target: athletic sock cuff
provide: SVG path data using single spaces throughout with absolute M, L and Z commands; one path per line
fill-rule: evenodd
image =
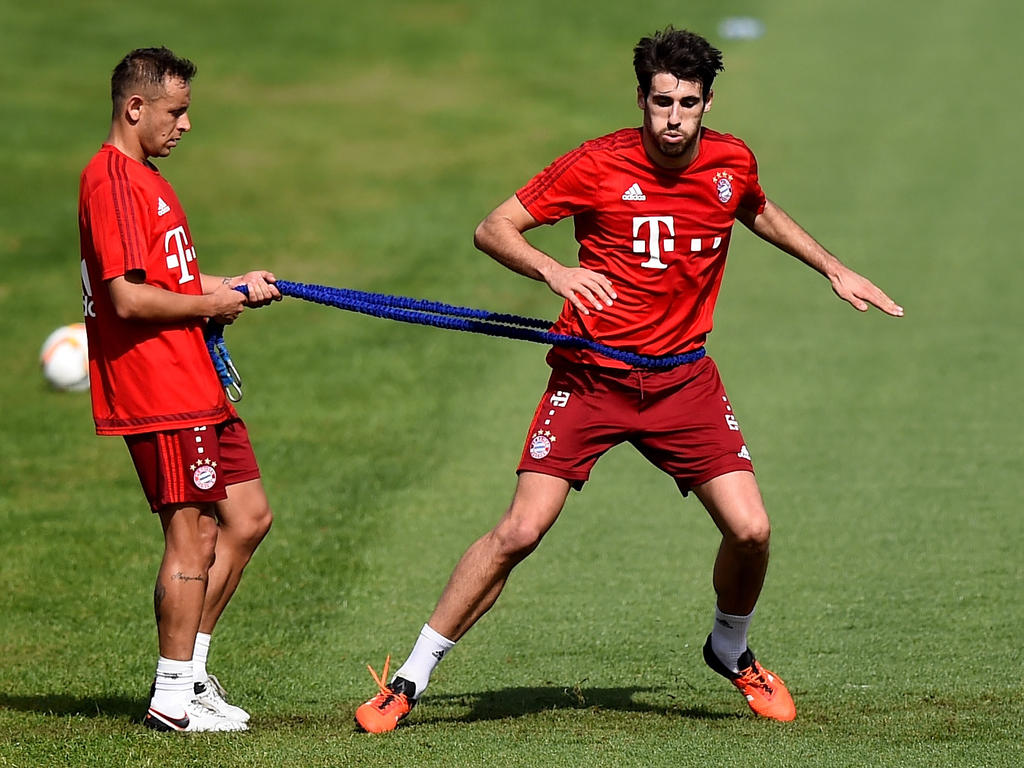
M 424 624 L 420 634 L 447 650 L 451 648 L 455 645 L 455 641 L 450 640 L 434 630 L 428 624 Z
M 728 620 L 732 619 L 738 622 L 745 622 L 750 620 L 754 614 L 756 608 L 746 615 L 738 615 L 726 613 L 716 606 L 716 618 L 722 618 Z

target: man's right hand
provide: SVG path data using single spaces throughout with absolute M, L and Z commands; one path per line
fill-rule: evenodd
M 543 277 L 553 292 L 571 302 L 582 315 L 590 315 L 590 306 L 599 311 L 611 306 L 617 296 L 610 280 L 602 274 L 580 267 L 567 267 L 559 264 Z
M 246 296 L 240 292 L 230 287 L 226 284 L 221 284 L 212 292 L 205 295 L 210 307 L 208 315 L 211 319 L 223 325 L 231 324 L 242 312 L 246 305 Z

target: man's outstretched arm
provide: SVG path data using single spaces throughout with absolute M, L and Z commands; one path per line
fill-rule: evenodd
M 818 271 L 828 279 L 836 295 L 860 311 L 867 311 L 870 304 L 891 316 L 902 317 L 904 310 L 868 279 L 850 269 L 820 244 L 779 206 L 768 200 L 762 214 L 753 214 L 740 207 L 736 217 L 755 234 Z

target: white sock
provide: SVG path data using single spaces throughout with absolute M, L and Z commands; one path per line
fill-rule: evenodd
M 158 658 L 153 695 L 149 706 L 168 717 L 179 718 L 184 717 L 186 704 L 194 697 L 192 662 L 168 659 L 162 656 Z
M 739 658 L 747 648 L 747 634 L 749 625 L 754 612 L 744 616 L 738 616 L 724 613 L 716 605 L 715 618 L 711 635 L 711 646 L 714 653 L 723 664 L 732 671 L 736 673 L 740 671 L 737 663 Z
M 455 642 L 447 639 L 425 624 L 422 629 L 412 651 L 400 669 L 395 673 L 395 677 L 400 677 L 415 683 L 415 696 L 417 700 L 427 688 L 432 672 L 448 651 L 454 646 Z
M 205 633 L 199 632 L 196 636 L 192 661 L 193 669 L 193 682 L 204 683 L 208 680 L 208 674 L 206 666 L 208 657 L 211 639 L 211 635 Z

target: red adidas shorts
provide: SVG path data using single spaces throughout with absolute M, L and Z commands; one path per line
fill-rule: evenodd
M 245 424 L 238 418 L 233 418 L 219 424 L 124 436 L 147 499 L 154 513 L 167 505 L 187 503 L 213 503 L 225 499 L 227 486 L 261 477 Z
M 649 461 L 677 480 L 684 491 L 728 472 L 754 469 L 716 365 L 709 356 L 700 360 L 664 371 L 611 369 L 592 366 L 555 367 L 533 420 L 518 469 L 546 474 L 566 479 L 579 491 L 595 463 L 607 450 L 622 442 L 631 442 Z

